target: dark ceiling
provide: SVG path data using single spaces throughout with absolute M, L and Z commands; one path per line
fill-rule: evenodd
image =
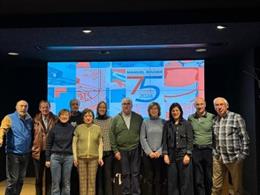
M 18 28 L 0 29 L 0 51 L 3 57 L 9 52 L 18 52 L 20 57 L 31 59 L 37 59 L 45 61 L 56 61 L 109 60 L 142 60 L 173 59 L 187 59 L 210 58 L 221 56 L 243 53 L 249 50 L 260 46 L 260 23 L 255 22 L 251 23 L 220 23 L 228 28 L 221 30 L 217 30 L 217 23 L 203 24 L 186 24 L 164 25 L 119 26 L 101 27 L 90 27 L 86 28 L 82 27 L 38 28 Z M 90 29 L 93 33 L 85 34 L 81 31 L 84 29 Z M 205 48 L 207 52 L 196 52 L 196 48 Z
M 50 8 L 47 12 L 35 13 L 40 6 L 18 9 L 18 5 L 13 10 L 10 1 L 4 1 L 2 8 L 0 12 L 0 56 L 6 57 L 8 52 L 17 52 L 21 55 L 13 57 L 47 61 L 81 61 L 85 60 L 92 61 L 115 60 L 150 60 L 173 59 L 191 59 L 214 58 L 222 56 L 238 55 L 252 49 L 260 47 L 260 15 L 258 11 L 259 6 L 254 7 L 252 3 L 244 4 L 246 9 L 242 9 L 242 4 L 238 4 L 236 9 L 229 8 L 229 4 L 225 4 L 226 8 L 219 9 L 208 6 L 201 7 L 198 10 L 194 4 L 192 9 L 183 9 L 184 4 L 178 4 L 179 8 L 171 11 L 159 11 L 150 5 L 149 12 L 143 11 L 133 12 L 134 6 L 131 13 L 129 10 L 125 13 L 108 13 L 104 12 L 104 6 L 102 14 L 97 12 L 87 13 L 80 13 L 79 5 L 77 8 L 78 13 L 56 13 Z M 83 34 L 82 29 L 89 29 L 93 32 L 89 34 Z M 223 25 L 227 28 L 222 30 L 217 30 L 217 25 Z M 197 52 L 196 49 L 206 49 L 206 52 Z M 161 7 L 165 8 L 165 4 L 161 3 Z M 65 7 L 68 11 L 69 6 Z M 3 9 L 4 6 L 9 9 Z

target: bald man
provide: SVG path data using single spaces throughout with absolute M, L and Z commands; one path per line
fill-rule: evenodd
M 228 101 L 222 97 L 218 97 L 213 100 L 215 111 L 216 109 L 217 115 L 213 122 L 214 140 L 214 144 L 213 155 L 214 153 L 213 162 L 213 180 L 212 195 L 220 195 L 222 191 L 223 187 L 223 181 L 226 174 L 228 172 L 230 173 L 234 191 L 234 195 L 239 195 L 243 194 L 242 190 L 242 186 L 241 177 L 243 161 L 249 154 L 249 138 L 246 129 L 245 121 L 239 114 L 232 112 L 228 110 L 229 106 Z
M 189 120 L 193 128 L 193 133 L 194 137 L 193 142 L 194 147 L 193 148 L 193 153 L 192 157 L 193 163 L 194 180 L 195 184 L 194 187 L 195 191 L 195 195 L 211 195 L 212 179 L 212 143 L 213 125 L 213 121 L 214 115 L 206 111 L 206 103 L 204 98 L 199 97 L 195 99 L 194 105 L 196 112 L 188 117 L 188 121 Z
M 16 112 L 12 113 L 5 116 L 1 123 L 0 132 L 0 147 L 3 143 L 3 138 L 6 134 L 6 149 L 5 147 L 6 155 L 6 167 L 7 185 L 5 195 L 19 195 L 21 191 L 23 184 L 24 179 L 30 156 L 31 149 L 32 129 L 32 125 L 33 125 L 31 116 L 28 113 L 28 103 L 24 100 L 19 100 L 16 105 Z

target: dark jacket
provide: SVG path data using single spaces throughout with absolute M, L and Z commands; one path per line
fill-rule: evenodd
M 46 140 L 50 129 L 53 128 L 57 120 L 57 118 L 54 114 L 50 112 L 47 118 L 48 122 L 48 126 L 46 129 L 43 123 L 42 116 L 41 112 L 37 114 L 34 119 L 34 135 L 33 139 L 32 156 L 33 158 L 39 160 L 40 158 L 40 154 L 44 149 L 45 151 L 46 144 Z
M 169 154 L 169 151 L 177 151 L 181 154 L 185 155 L 186 154 L 190 155 L 192 154 L 193 144 L 193 134 L 192 127 L 190 123 L 184 119 L 182 119 L 178 125 L 174 125 L 174 121 L 168 121 L 164 124 L 163 131 L 163 136 L 162 140 L 163 144 L 163 148 L 162 153 L 165 154 Z
M 80 111 L 76 111 L 78 112 L 72 114 L 72 111 L 71 113 L 70 120 L 69 121 L 71 125 L 75 128 L 77 128 L 75 127 L 83 123 L 82 114 Z

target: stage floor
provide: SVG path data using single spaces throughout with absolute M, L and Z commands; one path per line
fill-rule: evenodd
M 22 190 L 21 195 L 35 195 L 35 178 L 31 177 L 26 177 L 28 178 L 25 178 L 24 184 Z M 4 194 L 6 185 L 6 181 L 5 180 L 1 182 L 0 183 L 0 193 L 1 195 Z

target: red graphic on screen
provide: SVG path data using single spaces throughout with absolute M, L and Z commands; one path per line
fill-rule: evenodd
M 176 94 L 166 95 L 163 97 L 168 98 L 173 98 L 190 95 L 193 94 L 198 93 L 198 96 L 203 97 L 204 95 L 204 84 L 203 80 L 204 70 L 203 68 L 199 68 L 179 67 L 170 67 L 166 68 L 165 67 L 164 76 L 164 80 L 165 86 L 170 87 L 183 87 L 184 90 L 180 93 Z M 185 86 L 186 87 L 193 85 L 193 84 L 197 84 L 193 89 L 185 90 Z
M 76 77 L 76 83 L 79 84 L 80 82 L 80 78 Z
M 59 88 L 55 88 L 55 90 L 54 94 L 55 98 L 58 97 L 60 97 L 61 92 L 62 93 L 66 93 L 67 92 L 67 88 L 65 87 L 57 87 Z
M 90 68 L 90 63 L 88 62 L 80 62 L 76 64 L 76 68 Z
M 182 87 L 184 86 L 193 84 L 194 82 L 198 82 L 198 69 L 196 68 L 165 68 L 164 76 L 165 80 L 165 85 L 171 87 Z
M 118 86 L 118 87 L 122 88 L 125 87 L 125 76 L 126 70 L 124 69 L 112 69 L 112 82 L 116 83 Z
M 131 79 L 135 79 L 139 81 L 137 83 L 131 92 L 131 94 L 135 94 L 136 92 L 140 87 L 140 86 L 144 79 L 144 76 L 129 76 L 126 78 Z
M 83 108 L 89 108 L 91 109 L 96 108 L 97 103 L 101 100 L 105 99 L 105 90 L 104 92 L 105 84 L 105 72 L 101 69 L 81 68 L 82 69 L 77 69 L 77 74 L 76 83 L 77 81 L 76 90 L 77 96 L 80 101 Z

